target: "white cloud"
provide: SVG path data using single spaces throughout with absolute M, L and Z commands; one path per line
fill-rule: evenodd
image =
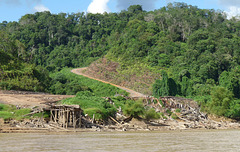
M 36 6 L 35 5 L 34 10 L 35 12 L 39 12 L 50 11 L 48 8 L 41 4 L 40 4 Z
M 93 0 L 89 6 L 88 7 L 87 12 L 92 13 L 99 13 L 110 12 L 110 10 L 108 6 L 107 7 L 107 3 L 110 1 L 108 0 Z
M 232 19 L 230 18 L 238 16 L 240 15 L 240 7 L 232 6 L 230 6 L 227 11 L 224 12 L 227 14 L 228 19 Z
M 223 7 L 225 11 L 224 11 L 226 14 L 228 19 L 232 19 L 230 18 L 238 16 L 240 15 L 240 0 L 216 0 L 218 1 L 218 5 L 219 4 Z

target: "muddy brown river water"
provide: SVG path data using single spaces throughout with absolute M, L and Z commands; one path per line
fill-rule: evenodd
M 201 152 L 205 151 L 208 152 L 219 152 L 223 151 L 228 152 L 235 152 L 240 151 L 240 130 L 196 130 L 192 131 L 180 131 L 158 132 L 86 132 L 82 133 L 70 134 L 61 133 L 41 134 L 0 134 L 0 152 L 16 152 L 20 151 L 27 152 L 45 151 L 50 152 L 60 151 L 64 152 L 69 151 L 69 152 L 76 151 L 96 152 L 109 151 L 119 152 L 128 151 L 138 152 L 142 151 L 151 152 L 190 152 L 194 151 Z

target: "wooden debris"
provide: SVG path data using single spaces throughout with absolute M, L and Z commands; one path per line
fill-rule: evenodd
M 61 127 L 66 128 L 70 127 L 77 128 L 81 128 L 82 124 L 82 114 L 83 110 L 81 109 L 79 105 L 50 105 L 50 107 L 44 109 L 44 111 L 49 111 L 50 113 L 50 122 L 54 122 L 58 124 Z

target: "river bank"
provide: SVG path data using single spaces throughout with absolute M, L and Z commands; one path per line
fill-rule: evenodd
M 128 120 L 125 116 L 120 113 L 116 113 L 116 118 L 109 118 L 106 123 L 97 122 L 88 117 L 82 116 L 82 124 L 81 128 L 74 129 L 72 128 L 64 128 L 59 124 L 51 122 L 49 118 L 45 119 L 41 118 L 36 118 L 24 119 L 19 121 L 15 120 L 9 120 L 5 121 L 0 118 L 0 133 L 30 133 L 63 132 L 93 132 L 97 131 L 102 132 L 125 131 L 157 131 L 180 130 L 186 130 L 201 129 L 205 130 L 210 129 L 240 129 L 240 123 L 231 119 L 214 117 L 210 115 L 208 116 L 200 111 L 199 107 L 191 100 L 173 97 L 167 97 L 160 99 L 165 102 L 165 108 L 158 102 L 154 103 L 152 98 L 144 98 L 144 104 L 153 108 L 157 111 L 162 112 L 165 116 L 157 120 L 146 120 L 139 118 L 138 119 L 134 118 Z M 52 95 L 40 93 L 23 92 L 13 91 L 0 91 L 1 95 L 0 101 L 16 106 L 20 105 L 22 106 L 18 108 L 28 108 L 33 107 L 40 106 L 40 110 L 47 105 L 41 103 L 51 102 L 50 103 L 72 96 Z M 173 119 L 171 115 L 168 114 L 169 109 L 174 116 L 175 114 L 176 119 Z M 177 112 L 177 107 L 181 108 L 180 112 Z
M 132 117 L 132 120 L 121 124 L 119 123 L 104 125 L 94 124 L 90 124 L 81 128 L 64 128 L 60 127 L 53 123 L 42 121 L 38 119 L 15 121 L 17 120 L 12 120 L 6 123 L 0 118 L 0 133 L 38 133 L 59 132 L 63 132 L 67 133 L 76 132 L 121 132 L 125 131 L 130 132 L 135 131 L 139 132 L 144 131 L 162 131 L 185 130 L 225 130 L 240 129 L 240 123 L 222 119 L 218 119 L 221 121 L 217 121 L 210 119 L 205 122 L 193 121 L 188 121 L 188 122 L 181 120 L 156 120 L 152 121 L 140 120 Z

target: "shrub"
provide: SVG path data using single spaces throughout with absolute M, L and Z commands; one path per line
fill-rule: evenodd
M 149 120 L 152 119 L 159 119 L 160 117 L 161 116 L 157 113 L 156 112 L 152 107 L 151 109 L 148 109 L 150 110 L 146 111 L 145 115 L 145 119 Z
M 181 109 L 177 108 L 175 111 L 175 112 L 180 113 L 181 111 Z
M 143 115 L 145 111 L 142 101 L 137 101 L 133 103 L 127 103 L 127 104 L 124 109 L 124 113 L 127 115 L 131 116 L 135 118 L 137 118 L 142 115 Z
M 227 117 L 235 119 L 240 120 L 240 100 L 234 100 L 236 101 L 232 101 L 230 105 L 230 108 L 225 116 L 227 116 Z
M 163 119 L 169 119 L 165 116 L 163 116 Z
M 171 116 L 173 119 L 178 119 L 178 116 L 174 113 L 172 113 Z
M 167 109 L 166 112 L 170 117 L 172 113 L 171 110 Z
M 93 114 L 95 115 L 95 119 L 100 120 L 104 120 L 108 118 L 110 116 L 114 117 L 116 113 L 116 111 L 115 107 L 106 101 L 104 98 L 96 96 L 92 92 L 88 91 L 84 91 L 82 92 L 78 92 L 75 98 L 69 98 L 62 101 L 61 100 L 62 104 L 66 104 L 73 105 L 71 104 L 79 105 L 83 109 L 84 113 L 89 115 L 92 119 L 93 118 Z

